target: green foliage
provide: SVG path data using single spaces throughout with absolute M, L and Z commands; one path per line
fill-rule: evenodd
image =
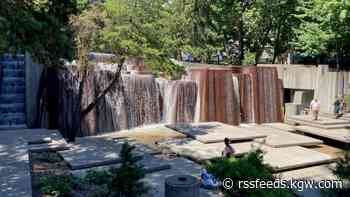
M 93 171 L 88 171 L 86 175 L 84 176 L 83 180 L 89 184 L 102 185 L 106 184 L 106 185 L 110 184 L 112 179 L 112 175 L 110 171 L 99 171 L 91 170 Z
M 57 153 L 51 152 L 43 152 L 39 154 L 36 154 L 36 159 L 40 161 L 51 163 L 56 163 L 62 161 L 62 159 Z
M 256 55 L 256 54 L 249 51 L 246 51 L 245 53 L 245 57 L 243 63 L 243 65 L 255 65 L 256 63 L 256 59 L 255 61 Z
M 350 180 L 350 151 L 349 149 L 345 151 L 344 152 L 344 156 L 340 158 L 337 162 L 337 164 L 335 170 L 333 171 L 336 176 L 341 180 L 343 181 L 343 188 L 334 188 L 322 190 L 322 196 L 327 197 L 345 197 L 349 196 L 350 190 L 349 186 Z
M 66 195 L 70 193 L 76 185 L 78 180 L 72 176 L 68 176 L 63 175 L 59 176 L 46 176 L 41 178 L 39 183 L 40 191 L 44 194 L 48 195 L 52 195 L 56 197 L 61 197 Z
M 136 163 L 142 158 L 134 156 L 132 152 L 135 148 L 134 146 L 130 146 L 127 142 L 123 144 L 122 149 L 120 153 L 121 159 L 121 166 L 115 169 L 111 169 L 112 177 L 112 181 L 110 185 L 110 189 L 113 196 L 118 197 L 122 197 L 126 196 L 131 197 L 136 197 L 147 192 L 147 188 L 141 180 L 145 175 L 143 167 Z
M 171 62 L 170 59 L 178 56 L 178 51 L 182 43 L 186 42 L 185 36 L 172 32 L 182 28 L 180 22 L 173 19 L 169 12 L 173 10 L 164 3 L 165 1 L 161 0 L 153 1 L 151 5 L 147 0 L 140 1 L 132 0 L 109 0 L 102 4 L 98 4 L 90 6 L 79 15 L 71 18 L 71 24 L 76 33 L 76 39 L 78 48 L 79 62 L 84 62 L 82 58 L 90 51 L 105 52 L 132 57 L 143 57 L 148 66 L 156 73 L 163 72 L 171 78 L 176 78 L 184 72 L 184 69 L 180 66 Z M 171 24 L 178 25 L 176 28 L 169 25 Z M 170 23 L 169 24 L 169 20 L 174 20 Z
M 0 3 L 0 41 L 0 47 L 7 52 L 14 52 L 18 51 L 22 52 L 27 51 L 39 62 L 49 66 L 53 66 L 59 64 L 61 58 L 71 59 L 73 57 L 74 45 L 72 41 L 73 36 L 68 24 L 69 15 L 78 12 L 75 0 L 61 1 L 36 0 L 32 1 L 14 0 L 2 0 Z
M 234 183 L 234 187 L 230 190 L 225 190 L 226 196 L 232 196 L 238 192 L 241 196 L 263 196 L 267 197 L 280 196 L 293 196 L 288 190 L 280 189 L 258 189 L 260 188 L 253 189 L 249 189 L 239 188 L 238 181 L 250 180 L 254 180 L 258 179 L 263 180 L 274 180 L 271 168 L 263 163 L 262 152 L 258 150 L 259 151 L 252 152 L 242 158 L 238 159 L 233 158 L 225 159 L 220 159 L 212 163 L 207 166 L 207 170 L 215 176 L 221 180 L 223 180 L 226 178 L 231 178 Z
M 296 15 L 301 22 L 300 28 L 295 29 L 297 36 L 294 46 L 306 55 L 315 56 L 325 54 L 330 56 L 335 55 L 342 56 L 349 52 L 350 29 L 349 25 L 350 19 L 350 5 L 349 1 L 329 0 L 309 0 L 303 2 L 299 7 L 299 13 Z
M 344 157 L 340 158 L 337 162 L 337 166 L 334 172 L 338 177 L 345 180 L 350 181 L 350 150 L 346 150 L 348 151 L 344 151 Z

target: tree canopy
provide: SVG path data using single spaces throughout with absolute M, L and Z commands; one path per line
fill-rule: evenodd
M 180 60 L 190 56 L 193 61 L 208 63 L 217 63 L 218 55 L 222 56 L 219 63 L 238 64 L 251 64 L 258 63 L 264 51 L 271 51 L 272 55 L 271 63 L 277 63 L 287 51 L 294 51 L 306 56 L 320 56 L 337 57 L 338 62 L 349 55 L 350 48 L 349 44 L 350 34 L 350 3 L 346 0 L 202 0 L 109 0 L 101 1 L 79 0 L 51 1 L 47 0 L 2 0 L 0 4 L 0 50 L 7 51 L 17 49 L 28 51 L 41 61 L 50 65 L 62 58 L 70 59 L 74 57 L 74 50 L 77 46 L 77 42 L 73 42 L 73 27 L 68 24 L 71 15 L 90 14 L 98 9 L 100 25 L 91 38 L 93 41 L 90 50 L 118 53 L 118 51 L 127 49 L 129 55 L 145 57 L 146 62 L 156 71 L 163 72 L 174 75 L 183 69 L 168 59 L 173 58 Z

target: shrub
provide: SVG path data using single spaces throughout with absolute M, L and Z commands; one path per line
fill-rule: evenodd
M 344 157 L 340 158 L 337 162 L 337 166 L 334 172 L 338 177 L 345 180 L 350 181 L 350 150 L 346 150 L 348 151 L 344 151 Z
M 99 185 L 110 184 L 110 183 L 112 179 L 112 173 L 111 175 L 110 171 L 100 171 L 90 170 L 92 171 L 88 171 L 86 175 L 84 176 L 83 180 L 88 183 L 91 184 Z
M 327 189 L 322 191 L 322 196 L 333 197 L 345 197 L 349 196 L 350 192 L 349 183 L 350 185 L 350 150 L 346 150 L 348 151 L 344 151 L 344 156 L 337 161 L 337 164 L 335 170 L 333 171 L 336 176 L 343 180 L 343 187 L 345 188 L 337 188 Z
M 65 176 L 61 175 L 63 176 L 50 176 L 42 177 L 39 184 L 40 190 L 43 194 L 50 195 L 57 197 L 65 196 L 66 195 L 72 191 L 78 180 L 75 177 L 71 176 Z
M 233 180 L 234 184 L 233 188 L 230 190 L 225 190 L 224 192 L 226 196 L 243 196 L 247 197 L 252 196 L 267 197 L 282 196 L 284 197 L 293 196 L 289 190 L 281 189 L 259 189 L 261 188 L 249 189 L 239 188 L 238 181 L 252 180 L 261 179 L 259 180 L 273 181 L 274 179 L 271 168 L 263 163 L 262 153 L 259 149 L 258 151 L 252 152 L 242 158 L 238 159 L 232 158 L 226 159 L 220 159 L 215 161 L 207 166 L 207 170 L 219 179 L 224 180 L 225 178 L 229 178 Z
M 110 189 L 112 196 L 119 197 L 136 197 L 147 192 L 147 188 L 141 180 L 145 175 L 143 167 L 137 163 L 141 158 L 133 155 L 132 152 L 135 147 L 130 145 L 126 142 L 123 146 L 120 154 L 122 162 L 120 167 L 111 169 L 112 176 L 112 180 L 110 185 Z

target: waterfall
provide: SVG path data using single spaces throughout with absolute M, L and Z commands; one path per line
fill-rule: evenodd
M 123 81 L 123 91 L 125 91 L 125 97 L 128 109 L 128 123 L 129 128 L 130 128 L 146 124 L 159 123 L 161 118 L 160 115 L 159 93 L 155 79 L 152 75 L 144 75 L 132 74 L 130 75 L 123 75 L 122 79 Z
M 166 81 L 162 80 L 161 83 L 163 95 L 163 121 L 170 124 L 177 123 L 186 123 L 193 122 L 194 118 L 196 101 L 197 97 L 197 84 L 193 81 L 180 80 L 174 81 Z
M 234 88 L 234 82 L 232 76 L 232 68 L 229 67 L 225 68 L 193 68 L 189 70 L 189 74 L 187 78 L 196 81 L 198 86 L 198 95 L 199 99 L 197 100 L 195 120 L 199 122 L 217 121 L 234 125 L 238 125 L 240 121 L 239 97 L 238 98 Z

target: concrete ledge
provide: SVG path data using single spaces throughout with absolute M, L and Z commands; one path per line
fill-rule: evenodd
M 233 141 L 245 141 L 252 140 L 258 138 L 266 137 L 266 135 L 244 128 L 229 125 L 218 122 L 207 122 L 203 123 L 182 124 L 170 125 L 166 126 L 186 135 L 203 143 L 214 143 L 223 142 L 226 137 Z

